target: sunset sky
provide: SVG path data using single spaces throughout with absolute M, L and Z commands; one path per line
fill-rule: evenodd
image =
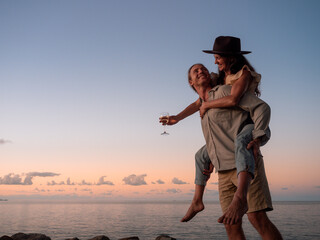
M 212 56 L 204 53 L 202 49 L 211 49 L 215 38 L 221 35 L 235 36 L 241 38 L 243 50 L 253 51 L 247 57 L 257 71 L 262 74 L 261 96 L 272 108 L 271 125 L 272 137 L 268 144 L 261 148 L 273 200 L 320 200 L 320 106 L 320 66 L 320 17 L 319 13 L 320 1 L 314 0 L 255 1 L 221 0 L 202 1 L 174 0 L 153 1 L 143 0 L 120 0 L 100 1 L 68 0 L 44 1 L 40 0 L 18 1 L 2 0 L 0 4 L 0 141 L 0 198 L 12 200 L 56 199 L 117 201 L 124 200 L 191 200 L 194 187 L 194 153 L 205 144 L 198 113 L 173 126 L 168 127 L 169 136 L 160 136 L 163 128 L 158 121 L 159 114 L 164 111 L 177 114 L 198 97 L 187 84 L 187 70 L 194 63 L 202 63 L 211 71 L 218 71 Z M 206 200 L 217 200 L 217 175 L 213 174 L 207 187 Z

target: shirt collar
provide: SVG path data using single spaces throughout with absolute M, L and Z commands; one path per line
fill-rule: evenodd
M 217 85 L 208 91 L 210 92 L 208 93 L 213 92 L 214 92 L 218 90 L 218 88 L 222 85 Z M 203 101 L 203 99 L 199 97 L 200 101 L 201 105 Z

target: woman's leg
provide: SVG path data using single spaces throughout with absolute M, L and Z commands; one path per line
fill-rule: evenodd
M 255 162 L 252 150 L 247 150 L 247 146 L 252 139 L 252 132 L 254 128 L 254 124 L 249 124 L 245 126 L 244 127 L 241 132 L 237 135 L 235 142 L 235 158 L 237 171 L 238 175 L 239 173 L 244 171 L 248 172 L 254 176 Z
M 237 170 L 237 190 L 234 195 L 233 199 L 228 209 L 223 216 L 218 219 L 218 222 L 228 224 L 232 224 L 236 223 L 241 220 L 243 216 L 248 210 L 247 195 L 250 183 L 254 176 L 255 162 L 252 150 L 248 150 L 247 147 L 248 143 L 252 140 L 252 131 L 255 125 L 251 124 L 247 124 L 237 136 L 235 143 L 235 158 Z
M 195 191 L 192 202 L 187 212 L 183 218 L 182 217 L 181 222 L 186 222 L 192 219 L 196 214 L 204 209 L 203 198 L 204 191 L 206 183 L 209 177 L 203 174 L 203 170 L 205 169 L 209 169 L 210 163 L 211 161 L 208 155 L 207 151 L 206 146 L 204 146 L 196 153 L 195 158 L 196 175 L 195 180 Z
M 204 169 L 209 169 L 211 161 L 208 154 L 207 149 L 205 144 L 203 147 L 199 149 L 195 155 L 195 182 L 193 182 L 197 185 L 203 185 L 205 186 L 209 177 L 203 174 Z

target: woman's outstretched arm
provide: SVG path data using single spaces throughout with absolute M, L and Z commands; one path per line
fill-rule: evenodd
M 201 104 L 200 99 L 197 99 L 196 101 L 192 103 L 182 111 L 179 114 L 175 115 L 169 116 L 169 119 L 163 118 L 159 119 L 161 124 L 173 125 L 177 123 L 187 117 L 193 114 L 198 111 L 199 111 Z

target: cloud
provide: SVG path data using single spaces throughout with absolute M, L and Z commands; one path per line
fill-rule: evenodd
M 101 177 L 100 177 L 97 184 L 95 185 L 115 185 L 110 181 L 106 181 L 103 179 L 107 176 L 103 176 Z
M 160 180 L 155 181 L 159 184 L 165 184 L 165 182 L 159 179 Z
M 37 192 L 50 192 L 50 190 L 41 189 L 35 188 L 34 190 Z
M 91 194 L 93 194 L 92 190 L 87 188 L 86 189 L 82 189 L 79 191 L 88 192 Z
M 172 188 L 173 189 L 167 189 L 166 192 L 169 193 L 173 193 L 174 194 L 179 193 L 182 191 L 180 189 L 176 189 Z
M 146 174 L 140 175 L 136 176 L 138 175 L 133 174 L 127 177 L 123 178 L 123 182 L 124 181 L 126 185 L 138 186 L 143 185 L 147 185 L 147 184 L 144 179 L 144 177 L 148 176 Z
M 320 190 L 320 186 L 315 186 L 315 188 L 319 188 Z
M 58 183 L 53 180 L 52 181 L 47 183 L 47 185 L 51 186 L 60 185 L 67 185 L 69 186 L 74 185 L 78 185 L 82 186 L 84 185 L 88 186 L 95 185 L 115 185 L 112 182 L 104 180 L 105 176 L 103 176 L 99 178 L 98 183 L 94 184 L 89 182 L 87 182 L 84 180 L 83 180 L 79 183 L 77 183 L 71 182 L 70 178 L 67 179 L 66 183 L 63 181 L 62 181 Z
M 178 179 L 179 178 L 173 178 L 172 181 L 173 184 L 178 184 L 179 185 L 183 184 L 187 184 L 187 183 L 183 181 Z
M 81 185 L 91 186 L 92 184 L 93 183 L 89 183 L 84 180 L 82 180 L 82 182 L 77 185 L 83 186 Z
M 0 139 L 0 144 L 12 143 L 11 142 L 10 140 Z
M 23 185 L 22 180 L 22 179 L 19 175 L 12 173 L 8 173 L 10 174 L 3 176 L 5 177 L 0 177 L 0 184 L 3 185 Z
M 79 191 L 89 191 L 89 192 L 93 190 L 87 188 L 86 189 L 82 189 Z
M 58 192 L 65 192 L 65 190 L 63 189 L 58 189 L 54 191 Z
M 49 172 L 32 172 L 25 174 L 26 176 L 24 180 L 22 182 L 22 179 L 20 175 L 19 174 L 9 173 L 10 174 L 3 176 L 5 177 L 0 177 L 0 185 L 32 185 L 33 183 L 32 181 L 34 177 L 48 177 L 59 176 L 60 174 Z
M 58 183 L 53 180 L 51 182 L 47 182 L 47 185 L 51 186 L 60 185 L 68 185 L 68 186 L 72 185 L 76 185 L 73 181 L 72 183 L 69 177 L 66 182 L 66 183 L 63 181 L 62 181 Z
M 24 185 L 32 185 L 33 183 L 32 181 L 33 177 L 48 177 L 59 176 L 60 174 L 49 172 L 29 172 L 31 173 L 27 173 L 25 178 L 24 181 Z
M 283 188 L 280 189 L 282 190 L 288 190 L 288 188 L 287 187 L 283 187 Z
M 75 183 L 71 182 L 70 178 L 67 179 L 67 184 L 65 185 L 75 185 Z
M 113 193 L 113 191 L 108 191 L 101 194 L 103 196 L 111 196 Z
M 48 187 L 49 186 L 60 185 L 65 185 L 64 181 L 62 181 L 59 183 L 58 183 L 53 180 L 51 182 L 47 182 Z

